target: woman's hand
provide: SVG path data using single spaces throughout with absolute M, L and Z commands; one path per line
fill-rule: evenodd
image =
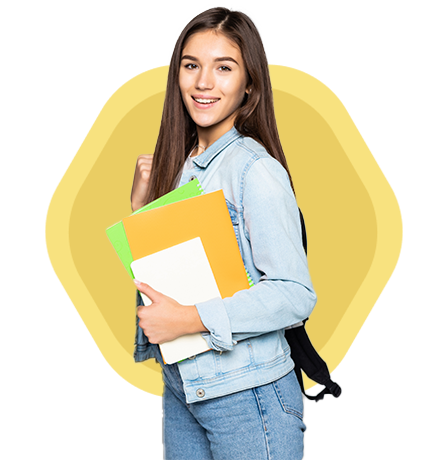
M 148 200 L 148 194 L 149 180 L 151 172 L 152 163 L 153 159 L 153 155 L 148 154 L 144 155 L 140 155 L 137 160 L 132 190 L 131 195 L 131 205 L 133 212 L 137 210 L 146 204 Z
M 203 324 L 196 308 L 194 305 L 188 306 L 182 305 L 173 299 L 155 290 L 148 285 L 135 280 L 134 281 L 139 291 L 143 293 L 152 301 L 151 305 L 138 307 L 139 326 L 143 329 L 144 333 L 152 344 L 158 344 L 173 340 L 183 335 L 204 331 L 208 331 Z

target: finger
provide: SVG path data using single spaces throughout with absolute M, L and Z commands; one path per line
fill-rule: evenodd
M 140 172 L 142 180 L 145 180 L 143 181 L 148 182 L 149 179 L 151 174 L 151 170 L 147 170 L 145 169 Z
M 148 170 L 150 171 L 152 167 L 153 161 L 151 160 L 138 159 L 136 166 L 136 171 L 139 172 L 140 172 L 144 170 Z
M 153 162 L 152 159 L 138 159 L 137 166 L 139 169 L 143 167 L 151 167 Z
M 137 287 L 139 291 L 145 294 L 152 302 L 155 302 L 160 301 L 163 295 L 158 291 L 157 291 L 147 284 L 139 281 L 135 279 L 133 280 Z
M 153 155 L 151 154 L 149 155 L 140 155 L 137 160 L 137 164 L 139 165 L 142 164 L 151 164 L 153 160 Z
M 149 308 L 150 306 L 143 305 L 139 305 L 137 308 L 137 315 L 140 321 L 139 320 L 139 324 L 143 330 L 144 328 L 141 322 L 146 316 L 147 314 L 147 310 L 149 313 Z
M 152 163 L 139 164 L 137 170 L 141 176 L 142 178 L 143 176 L 148 174 L 148 176 L 150 175 L 152 167 Z
M 142 165 L 141 165 L 137 168 L 137 172 L 140 174 L 146 172 L 150 173 L 152 169 L 152 164 L 144 164 Z

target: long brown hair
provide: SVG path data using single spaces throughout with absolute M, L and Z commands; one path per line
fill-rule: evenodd
M 153 158 L 148 195 L 148 203 L 173 189 L 175 180 L 189 152 L 197 144 L 197 129 L 183 102 L 179 86 L 179 74 L 182 51 L 187 41 L 193 34 L 207 30 L 213 30 L 223 34 L 239 47 L 247 73 L 247 85 L 251 90 L 237 110 L 234 126 L 243 135 L 252 138 L 264 146 L 268 153 L 282 164 L 288 173 L 293 190 L 292 180 L 282 148 L 278 133 L 274 111 L 272 90 L 267 60 L 261 38 L 252 20 L 243 13 L 220 7 L 210 9 L 198 15 L 188 23 L 177 40 L 170 63 L 166 92 L 159 134 Z

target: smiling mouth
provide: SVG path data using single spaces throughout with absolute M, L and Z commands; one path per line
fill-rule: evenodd
M 196 98 L 192 96 L 191 95 L 192 99 L 201 104 L 209 104 L 214 103 L 218 101 L 220 100 L 218 98 L 214 99 L 210 99 Z

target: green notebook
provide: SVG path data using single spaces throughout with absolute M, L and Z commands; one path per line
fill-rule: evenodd
M 178 188 L 166 194 L 154 201 L 132 213 L 131 215 L 146 211 L 186 199 L 198 196 L 204 193 L 201 185 L 197 179 L 193 179 L 193 180 Z M 134 280 L 134 276 L 130 265 L 133 261 L 133 259 L 122 221 L 117 223 L 106 229 L 107 236 L 128 273 Z

